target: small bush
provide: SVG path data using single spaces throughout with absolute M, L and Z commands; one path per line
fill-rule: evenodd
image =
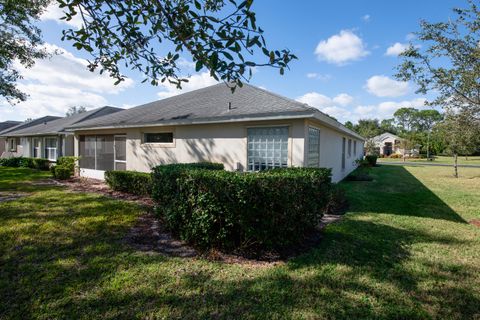
M 59 157 L 57 160 L 57 166 L 61 166 L 66 168 L 69 170 L 70 176 L 71 177 L 75 175 L 75 172 L 76 162 L 78 159 L 78 157 L 70 156 L 62 156 L 64 157 Z
M 72 176 L 71 172 L 71 168 L 61 165 L 58 165 L 54 166 L 54 177 L 61 180 L 66 180 L 71 178 Z
M 183 239 L 201 248 L 217 248 L 229 250 L 240 248 L 277 249 L 300 242 L 318 225 L 328 200 L 331 183 L 331 170 L 314 168 L 294 168 L 270 170 L 258 173 L 241 173 L 218 170 L 199 170 L 192 168 L 175 166 L 171 167 L 159 166 L 153 169 L 153 198 L 158 205 L 156 210 L 164 219 L 168 227 Z
M 369 164 L 371 166 L 375 166 L 377 162 L 377 156 L 375 155 L 367 155 L 366 157 L 365 155 L 365 159 Z
M 105 181 L 112 190 L 125 192 L 137 195 L 147 196 L 151 194 L 152 187 L 152 183 L 151 174 L 142 172 L 130 171 L 105 171 Z
M 392 154 L 391 153 L 390 158 L 399 159 L 397 158 L 402 158 L 402 155 L 400 154 Z

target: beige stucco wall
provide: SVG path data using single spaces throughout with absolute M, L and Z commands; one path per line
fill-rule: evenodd
M 93 134 L 126 134 L 126 154 L 127 170 L 132 170 L 148 172 L 153 167 L 160 164 L 183 162 L 183 163 L 204 161 L 219 162 L 224 164 L 227 170 L 236 170 L 238 162 L 241 170 L 247 170 L 247 131 L 248 127 L 273 126 L 289 126 L 289 166 L 303 167 L 307 155 L 308 137 L 308 126 L 313 126 L 320 129 L 320 166 L 332 168 L 332 181 L 338 182 L 355 169 L 355 159 L 363 157 L 363 141 L 324 125 L 319 122 L 300 119 L 301 120 L 272 121 L 233 123 L 197 125 L 188 125 L 172 127 L 131 128 L 125 129 L 85 131 L 76 131 L 75 136 L 75 155 L 79 156 L 78 143 L 78 135 Z M 174 143 L 161 145 L 142 143 L 143 134 L 150 132 L 174 132 Z M 342 151 L 342 136 L 347 138 L 345 169 L 341 169 Z M 352 154 L 348 157 L 348 139 L 352 139 Z M 357 139 L 357 153 L 353 154 L 353 143 Z
M 343 179 L 352 171 L 356 168 L 355 160 L 363 157 L 363 141 L 360 140 L 354 137 L 325 126 L 319 122 L 313 121 L 306 121 L 306 127 L 308 130 L 308 126 L 317 127 L 320 131 L 320 167 L 332 168 L 332 181 L 337 182 Z M 342 169 L 342 138 L 346 137 L 346 142 L 345 169 Z M 351 155 L 348 154 L 348 140 L 352 139 Z M 357 143 L 356 154 L 354 154 L 354 148 L 353 146 L 356 139 Z M 308 134 L 306 134 L 305 145 L 308 146 Z
M 290 120 L 286 121 L 253 122 L 197 125 L 188 125 L 171 127 L 132 128 L 120 130 L 108 130 L 82 131 L 76 132 L 75 152 L 78 156 L 78 136 L 85 134 L 126 134 L 127 140 L 127 170 L 146 171 L 159 164 L 173 163 L 178 162 L 183 163 L 204 161 L 219 162 L 224 164 L 227 170 L 236 170 L 238 162 L 241 170 L 245 170 L 247 166 L 247 131 L 248 127 L 269 126 L 289 126 L 289 165 L 298 166 L 303 166 L 304 142 L 304 120 Z M 143 134 L 150 132 L 174 132 L 174 144 L 150 144 L 142 143 Z

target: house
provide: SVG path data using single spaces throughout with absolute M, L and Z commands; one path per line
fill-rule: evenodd
M 73 132 L 75 137 L 75 155 L 80 157 L 79 164 L 81 176 L 103 179 L 105 170 L 131 170 L 149 172 L 151 168 L 159 164 L 207 161 L 224 163 L 226 170 L 251 171 L 290 166 L 328 167 L 333 169 L 333 181 L 339 181 L 356 167 L 355 160 L 363 156 L 362 149 L 364 138 L 318 110 L 307 105 L 247 84 L 233 92 L 222 83 L 86 121 L 70 126 L 67 130 Z
M 23 156 L 27 157 L 46 158 L 53 162 L 55 162 L 59 156 L 74 156 L 73 137 L 73 133 L 65 131 L 66 127 L 99 117 L 111 114 L 119 111 L 123 109 L 106 106 L 82 113 L 63 118 L 50 116 L 40 118 L 27 123 L 12 127 L 0 133 L 0 136 L 6 140 L 6 150 L 1 157 Z
M 60 119 L 60 117 L 52 116 L 46 116 L 33 120 L 28 120 L 7 128 L 0 131 L 0 142 L 2 145 L 2 153 L 0 153 L 0 157 L 8 157 L 15 156 L 23 153 L 23 147 L 20 140 L 20 137 L 12 137 L 8 140 L 7 137 L 8 133 L 17 130 L 23 129 L 53 120 Z
M 0 132 L 5 131 L 10 128 L 18 125 L 22 122 L 19 121 L 6 121 L 4 122 L 0 122 Z M 5 151 L 6 142 L 5 138 L 0 137 L 0 155 L 2 155 Z
M 402 147 L 402 142 L 406 140 L 388 132 L 382 134 L 374 137 L 372 139 L 380 155 L 387 156 L 394 154 L 400 154 L 404 155 L 405 151 Z

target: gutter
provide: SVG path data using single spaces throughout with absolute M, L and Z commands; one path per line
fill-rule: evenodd
M 130 124 L 121 124 L 101 126 L 85 127 L 74 127 L 66 128 L 65 131 L 72 132 L 78 131 L 111 129 L 128 128 L 136 128 L 149 127 L 189 125 L 210 124 L 233 123 L 239 122 L 256 121 L 278 120 L 295 119 L 301 119 L 313 117 L 315 113 L 307 112 L 296 112 L 295 114 L 289 115 L 258 116 L 230 118 L 220 117 L 214 120 L 203 119 L 185 120 L 178 120 L 148 123 Z

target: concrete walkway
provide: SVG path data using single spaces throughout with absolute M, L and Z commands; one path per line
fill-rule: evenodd
M 453 167 L 453 164 L 438 163 L 432 162 L 416 162 L 408 161 L 402 162 L 404 161 L 400 161 L 390 162 L 392 161 L 387 162 L 377 161 L 377 164 L 382 165 L 400 165 L 421 166 L 432 166 L 449 167 Z M 458 164 L 458 167 L 473 168 L 480 168 L 480 164 Z

